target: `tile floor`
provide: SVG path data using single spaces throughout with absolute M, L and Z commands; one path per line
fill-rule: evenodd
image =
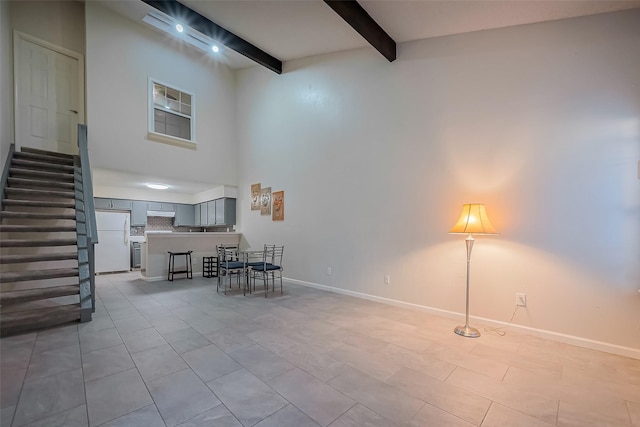
M 92 426 L 238 426 L 279 427 L 332 426 L 640 426 L 640 361 L 514 333 L 499 336 L 485 331 L 479 339 L 465 339 L 452 333 L 456 322 L 424 313 L 285 283 L 285 294 L 244 296 L 217 294 L 212 278 L 148 283 L 130 273 L 97 277 L 97 308 L 93 322 L 0 339 L 1 363 L 1 426 L 61 427 Z

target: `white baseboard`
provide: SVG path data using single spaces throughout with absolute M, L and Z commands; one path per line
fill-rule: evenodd
M 534 336 L 568 344 L 605 352 L 640 360 L 640 349 L 636 349 L 618 345 L 560 333 L 515 324 L 511 323 L 508 328 L 516 331 Z M 360 298 L 405 308 L 412 308 L 432 314 L 446 317 L 458 320 L 465 318 L 465 314 L 396 300 L 348 290 L 290 278 L 283 278 L 283 280 L 296 284 Z M 498 321 L 481 317 L 471 316 L 470 317 L 488 326 L 495 327 L 507 326 L 507 322 Z
M 149 277 L 143 276 L 141 273 L 141 279 L 144 280 L 148 282 L 163 281 L 167 281 L 167 277 L 165 276 L 159 276 Z M 191 274 L 193 278 L 200 277 L 202 277 L 202 272 L 195 272 Z M 175 278 L 174 280 L 186 279 L 186 275 L 182 274 L 180 276 Z

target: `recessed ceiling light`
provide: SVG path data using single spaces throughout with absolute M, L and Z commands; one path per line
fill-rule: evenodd
M 169 186 L 164 184 L 159 184 L 149 183 L 151 184 L 146 184 L 147 187 L 153 189 L 160 190 L 164 190 L 169 188 Z
M 223 44 L 209 37 L 165 14 L 158 11 L 150 11 L 143 19 L 144 22 L 167 34 L 179 37 L 182 41 L 210 54 L 212 52 L 217 53 L 223 51 Z

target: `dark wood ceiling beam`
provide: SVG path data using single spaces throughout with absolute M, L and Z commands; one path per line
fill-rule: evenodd
M 231 32 L 213 22 L 192 9 L 175 0 L 141 0 L 144 2 L 162 12 L 186 24 L 195 30 L 214 39 L 229 48 L 239 53 L 265 67 L 279 74 L 282 74 L 282 61 L 270 55 L 259 48 Z
M 351 26 L 362 36 L 376 49 L 392 63 L 396 58 L 396 43 L 377 23 L 362 7 L 356 0 L 324 0 L 326 4 L 330 7 Z

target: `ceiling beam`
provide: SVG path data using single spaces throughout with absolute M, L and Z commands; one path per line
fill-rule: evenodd
M 192 9 L 175 0 L 141 0 L 144 2 L 162 12 L 186 24 L 195 30 L 221 43 L 227 47 L 239 53 L 261 65 L 279 74 L 282 74 L 282 61 L 270 55 L 259 48 L 211 21 Z
M 351 26 L 362 36 L 390 62 L 393 62 L 396 58 L 396 43 L 377 23 L 364 9 L 356 0 L 324 0 L 326 4 L 330 7 Z

